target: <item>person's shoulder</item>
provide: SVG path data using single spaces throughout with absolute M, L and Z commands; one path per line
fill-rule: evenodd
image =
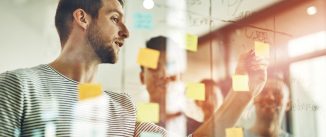
M 127 101 L 127 102 L 131 101 L 131 97 L 129 95 L 125 93 L 120 93 L 109 91 L 105 91 L 106 94 L 107 92 L 107 94 L 110 98 L 119 102 Z
M 105 91 L 105 92 L 109 97 L 109 102 L 118 108 L 128 109 L 126 110 L 131 111 L 135 112 L 136 110 L 135 106 L 131 98 L 128 94 L 124 93 L 118 93 L 110 91 Z
M 29 70 L 26 68 L 22 68 L 24 69 L 18 69 L 4 72 L 0 74 L 0 79 L 1 83 L 5 83 L 10 84 L 18 83 L 22 81 L 22 78 L 23 74 L 27 71 L 25 70 Z
M 19 96 L 21 96 L 24 91 L 25 87 L 27 87 L 26 85 L 26 81 L 28 81 L 25 74 L 29 72 L 27 71 L 30 71 L 30 68 L 26 68 L 22 69 L 18 69 L 4 72 L 0 74 L 0 85 L 1 91 L 5 94 Z
M 140 134 L 145 133 L 154 133 L 160 135 L 162 137 L 167 137 L 168 133 L 164 128 L 157 125 L 153 123 L 147 122 L 136 122 L 135 135 L 133 136 L 137 137 L 141 137 L 142 135 Z
M 44 67 L 44 65 L 38 65 L 38 66 L 26 68 L 22 68 L 14 70 L 3 72 L 5 73 L 0 74 L 0 75 L 5 76 L 3 75 L 10 76 L 14 76 L 18 77 L 23 78 L 24 75 L 27 75 L 34 74 L 41 71 Z
M 0 83 L 1 87 L 5 88 L 6 87 L 13 87 L 18 88 L 20 87 L 21 79 L 19 75 L 16 71 L 7 71 L 5 72 L 0 74 Z
M 34 67 L 28 68 L 24 68 L 8 71 L 4 72 L 0 74 L 0 84 L 2 85 L 13 86 L 17 88 L 19 87 L 21 88 L 23 86 L 24 82 L 29 80 L 42 69 L 43 65 L 39 65 Z

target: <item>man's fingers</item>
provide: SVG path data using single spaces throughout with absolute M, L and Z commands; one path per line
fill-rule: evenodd
M 247 68 L 249 68 L 249 71 L 255 71 L 267 69 L 267 67 L 269 63 L 266 59 L 260 58 L 255 58 L 255 59 L 250 61 L 247 65 Z
M 243 54 L 240 55 L 239 62 L 237 68 L 237 70 L 240 74 L 240 72 L 244 73 L 243 71 L 249 72 L 256 71 L 266 70 L 269 63 L 268 59 L 262 57 L 256 56 L 254 50 L 252 49 L 247 52 Z
M 268 66 L 269 62 L 266 58 L 256 57 L 258 56 L 251 58 L 248 62 L 249 65 L 263 64 L 267 64 Z

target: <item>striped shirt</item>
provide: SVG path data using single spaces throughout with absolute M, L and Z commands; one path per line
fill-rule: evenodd
M 160 134 L 163 136 L 167 135 L 166 130 L 152 123 L 140 123 L 136 122 L 136 109 L 129 96 L 123 93 L 106 92 L 102 97 L 103 106 L 97 107 L 92 107 L 92 102 L 79 103 L 77 88 L 78 82 L 70 79 L 61 74 L 54 69 L 47 65 L 40 65 L 35 67 L 26 69 L 21 69 L 0 74 L 0 137 L 11 136 L 108 136 L 112 137 L 119 136 L 139 136 L 144 132 Z M 95 100 L 95 105 L 101 103 Z M 84 131 L 94 129 L 89 132 Z M 100 112 L 94 114 L 92 112 Z M 89 110 L 91 108 L 95 110 Z

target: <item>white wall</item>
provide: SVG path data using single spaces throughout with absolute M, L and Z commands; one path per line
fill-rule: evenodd
M 2 0 L 0 3 L 0 15 L 1 19 L 0 32 L 0 72 L 11 70 L 24 67 L 29 67 L 34 66 L 38 64 L 43 64 L 48 62 L 53 59 L 53 55 L 58 52 L 59 48 L 53 47 L 55 45 L 49 43 L 53 38 L 50 39 L 48 33 L 47 35 L 48 29 L 46 32 L 46 24 L 49 23 L 47 19 L 48 11 L 49 7 L 49 3 L 43 2 L 28 4 L 20 4 L 13 1 L 7 1 Z

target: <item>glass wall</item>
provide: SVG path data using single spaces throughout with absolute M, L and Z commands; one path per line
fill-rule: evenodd
M 126 0 L 123 8 L 125 23 L 129 31 L 129 37 L 125 41 L 124 46 L 120 48 L 118 61 L 113 64 L 100 64 L 96 72 L 94 80 L 88 83 L 99 84 L 101 91 L 117 93 L 127 93 L 137 111 L 133 112 L 135 118 L 134 122 L 144 123 L 149 122 L 164 128 L 170 137 L 183 136 L 202 131 L 213 132 L 207 136 L 247 137 L 256 136 L 269 136 L 324 137 L 326 133 L 324 129 L 326 121 L 326 102 L 322 99 L 325 97 L 326 59 L 326 1 L 234 0 Z M 58 58 L 63 52 L 55 26 L 54 21 L 58 0 L 1 0 L 0 5 L 0 49 L 0 73 L 21 68 L 28 68 L 42 64 L 49 64 Z M 256 74 L 246 69 L 247 73 L 239 75 L 237 71 L 241 56 L 251 50 L 255 51 L 255 56 L 260 56 L 269 61 L 266 84 L 262 88 L 260 93 L 243 102 L 246 98 L 246 93 L 253 92 L 251 84 L 253 80 L 251 76 Z M 81 103 L 71 108 L 78 112 L 78 118 L 99 115 L 104 118 L 111 110 L 103 109 L 109 100 L 101 97 Z M 95 124 L 95 128 L 91 128 L 92 122 L 77 122 L 70 126 L 86 136 L 105 136 L 110 129 L 104 128 L 112 123 L 101 122 Z M 55 119 L 49 126 L 49 133 L 44 131 L 33 135 L 38 136 L 59 136 L 58 132 L 61 128 Z M 54 104 L 45 115 L 56 117 L 60 103 L 55 99 Z M 155 136 L 162 136 L 152 131 L 144 131 L 139 135 L 144 137 Z M 74 131 L 70 136 L 79 136 L 78 132 Z M 88 93 L 86 96 L 96 96 Z M 240 91 L 235 89 L 241 87 Z M 249 65 L 250 61 L 244 64 Z M 5 97 L 4 92 L 1 96 Z

